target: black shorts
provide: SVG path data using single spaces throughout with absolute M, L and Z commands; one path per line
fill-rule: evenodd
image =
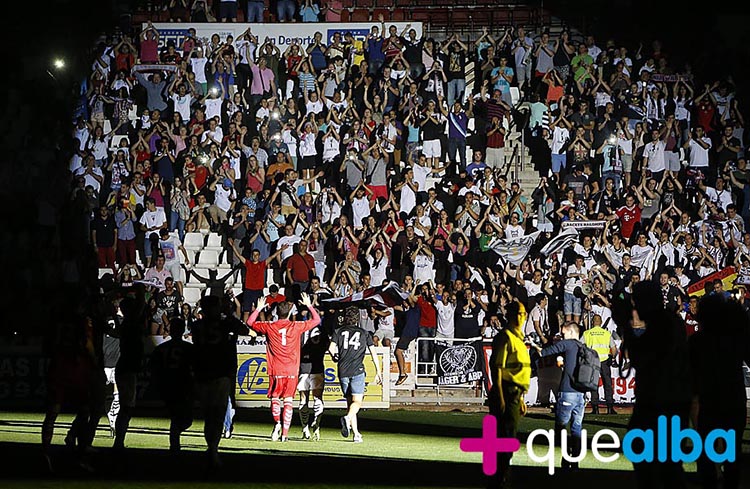
M 302 157 L 299 161 L 298 170 L 314 170 L 316 166 L 316 155 L 308 156 Z
M 407 350 L 411 342 L 415 340 L 417 338 L 413 337 L 405 336 L 400 336 L 395 348 L 403 350 Z

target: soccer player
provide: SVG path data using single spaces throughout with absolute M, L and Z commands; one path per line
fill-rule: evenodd
M 201 299 L 202 318 L 192 325 L 192 334 L 195 351 L 194 371 L 196 383 L 196 390 L 199 394 L 204 415 L 204 436 L 207 443 L 210 468 L 216 469 L 221 465 L 218 455 L 218 448 L 221 437 L 229 397 L 237 367 L 236 335 L 248 335 L 248 328 L 239 320 L 232 317 L 222 317 L 221 298 L 214 296 L 206 296 Z
M 120 303 L 120 309 L 123 315 L 123 319 L 117 330 L 120 340 L 120 356 L 115 371 L 115 377 L 119 392 L 120 410 L 115 425 L 115 439 L 113 447 L 117 450 L 122 450 L 132 414 L 135 407 L 136 399 L 137 376 L 141 369 L 144 352 L 145 312 L 145 299 L 142 288 L 139 288 L 136 298 L 126 297 Z
M 180 437 L 182 432 L 186 430 L 192 425 L 193 395 L 193 375 L 192 370 L 194 350 L 194 345 L 182 340 L 185 329 L 185 321 L 179 317 L 175 317 L 171 322 L 170 332 L 171 339 L 157 346 L 151 356 L 151 370 L 159 392 L 167 407 L 170 419 L 170 451 L 177 453 L 180 449 Z
M 72 306 L 69 311 L 64 311 L 61 315 L 55 331 L 54 347 L 51 351 L 51 356 L 47 378 L 47 399 L 46 414 L 42 427 L 42 447 L 44 456 L 50 472 L 54 472 L 49 454 L 54 431 L 55 422 L 64 404 L 71 404 L 76 410 L 77 415 L 74 423 L 82 424 L 89 416 L 90 385 L 88 381 L 95 366 L 93 348 L 83 307 Z
M 362 443 L 362 437 L 358 429 L 357 415 L 363 400 L 365 389 L 365 375 L 364 358 L 368 350 L 377 370 L 376 383 L 381 384 L 382 372 L 381 367 L 372 347 L 373 343 L 371 336 L 359 325 L 360 312 L 357 307 L 349 307 L 344 312 L 344 318 L 343 325 L 334 332 L 331 339 L 331 354 L 338 357 L 338 372 L 342 393 L 346 397 L 348 409 L 347 414 L 341 418 L 341 435 L 347 439 L 352 432 L 354 443 Z M 335 345 L 337 352 L 333 351 Z
M 299 382 L 297 386 L 300 396 L 299 412 L 303 435 L 306 440 L 312 437 L 317 442 L 320 438 L 320 422 L 324 409 L 323 397 L 324 387 L 324 357 L 330 342 L 328 335 L 324 332 L 321 324 L 302 334 L 302 340 L 301 361 L 299 371 Z M 313 398 L 312 417 L 310 412 L 309 403 L 311 393 Z
M 290 319 L 294 310 L 294 303 L 283 301 L 277 304 L 277 322 L 257 321 L 259 313 L 266 307 L 266 297 L 259 298 L 257 307 L 248 319 L 247 324 L 253 331 L 266 335 L 267 339 L 267 357 L 269 380 L 270 386 L 268 395 L 271 400 L 271 407 L 275 426 L 271 437 L 273 441 L 287 441 L 289 428 L 293 417 L 293 402 L 297 385 L 301 352 L 301 334 L 320 324 L 320 316 L 313 306 L 309 295 L 303 292 L 301 302 L 310 311 L 311 319 L 304 321 L 294 321 Z M 282 399 L 283 401 L 283 426 L 282 422 Z

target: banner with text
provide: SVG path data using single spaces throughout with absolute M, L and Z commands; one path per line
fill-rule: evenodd
M 459 344 L 454 344 L 445 348 L 437 348 L 437 365 L 438 385 L 454 385 L 463 384 L 483 379 L 481 349 L 481 339 L 476 341 Z
M 159 48 L 165 47 L 169 41 L 173 41 L 178 48 L 182 45 L 191 27 L 196 30 L 196 38 L 204 44 L 209 42 L 213 34 L 217 34 L 223 42 L 230 34 L 235 40 L 250 26 L 252 34 L 262 43 L 267 38 L 283 52 L 287 46 L 296 41 L 305 48 L 312 43 L 316 32 L 321 32 L 324 44 L 328 44 L 332 41 L 334 33 L 341 33 L 343 41 L 343 35 L 348 32 L 352 33 L 355 39 L 364 41 L 373 26 L 380 26 L 379 22 L 351 22 L 347 23 L 327 23 L 263 24 L 229 23 L 153 23 L 160 35 Z M 409 24 L 416 32 L 419 39 L 422 34 L 422 22 L 386 22 L 386 30 L 392 25 L 397 27 L 399 34 Z M 143 23 L 143 29 L 148 24 Z
M 581 221 L 566 221 L 561 224 L 561 228 L 590 229 L 602 229 L 606 226 L 606 221 L 602 220 L 583 220 Z
M 267 396 L 269 384 L 265 346 L 250 345 L 238 343 L 238 368 L 235 380 L 235 388 L 237 405 L 241 407 L 261 407 L 270 406 L 270 400 Z M 384 377 L 382 386 L 375 383 L 376 369 L 368 354 L 364 362 L 366 374 L 365 385 L 365 393 L 362 408 L 388 408 L 390 404 L 390 348 L 374 347 L 377 359 L 381 364 L 381 368 Z M 325 407 L 346 408 L 346 401 L 341 392 L 337 370 L 337 364 L 326 354 L 324 368 L 325 383 L 324 394 Z

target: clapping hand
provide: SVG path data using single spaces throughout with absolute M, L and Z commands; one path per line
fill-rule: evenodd
M 306 307 L 309 309 L 312 309 L 312 302 L 310 296 L 306 293 L 303 292 L 301 295 L 301 303 Z
M 267 305 L 265 297 L 260 297 L 258 300 L 256 308 L 258 311 L 262 311 L 266 306 Z

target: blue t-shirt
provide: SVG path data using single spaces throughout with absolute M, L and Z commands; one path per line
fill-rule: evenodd
M 499 90 L 503 93 L 508 93 L 510 90 L 510 84 L 504 77 L 500 76 L 494 85 L 494 89 Z M 506 66 L 505 68 L 502 68 L 502 72 L 507 75 L 513 76 L 514 72 L 512 68 Z M 496 66 L 491 73 L 491 77 L 498 76 L 501 72 L 501 68 Z
M 369 61 L 371 62 L 375 60 L 384 60 L 385 56 L 382 51 L 383 43 L 383 39 L 381 38 L 377 40 L 372 38 L 368 40 L 368 49 Z
M 472 178 L 476 178 L 477 175 L 482 173 L 487 164 L 483 162 L 473 162 L 468 165 L 466 169 L 468 174 L 472 176 Z
M 421 314 L 419 307 L 415 305 L 415 306 L 409 308 L 405 313 L 405 323 L 403 331 L 401 336 L 409 338 L 415 338 L 419 336 L 419 325 Z

